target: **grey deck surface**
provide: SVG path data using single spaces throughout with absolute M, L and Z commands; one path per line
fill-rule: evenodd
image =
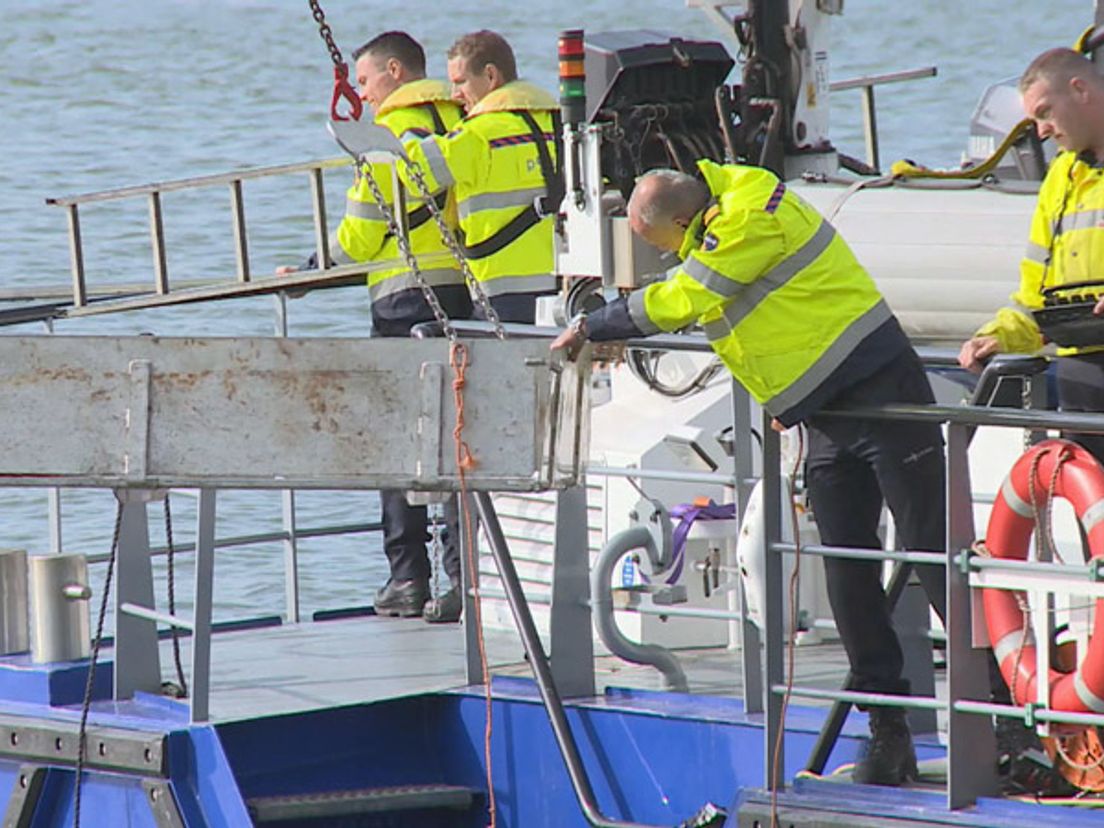
M 375 701 L 465 686 L 463 631 L 461 625 L 430 625 L 419 619 L 389 619 L 367 616 L 243 631 L 215 633 L 212 642 L 211 719 L 218 722 Z M 739 652 L 722 649 L 676 650 L 690 680 L 691 692 L 735 697 L 740 691 Z M 822 644 L 797 649 L 797 676 L 800 683 L 826 688 L 839 687 L 845 671 L 846 660 L 839 644 Z M 629 664 L 608 656 L 595 659 L 598 692 L 609 686 L 663 689 L 655 669 Z M 532 676 L 517 635 L 497 631 L 486 634 L 488 654 L 494 675 Z M 170 643 L 162 643 L 162 675 L 169 679 L 175 674 Z M 187 638 L 180 642 L 185 670 L 189 663 L 190 643 Z

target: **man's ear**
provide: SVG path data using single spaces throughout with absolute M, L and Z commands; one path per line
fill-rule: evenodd
M 487 63 L 482 71 L 484 75 L 493 88 L 496 88 L 502 84 L 502 76 L 500 71 L 496 65 L 492 63 Z
M 386 67 L 389 75 L 396 80 L 400 80 L 403 72 L 403 66 L 398 59 L 393 57 L 388 59 Z
M 1069 82 L 1069 92 L 1074 99 L 1080 103 L 1084 103 L 1089 98 L 1089 86 L 1083 78 L 1079 77 L 1072 77 Z

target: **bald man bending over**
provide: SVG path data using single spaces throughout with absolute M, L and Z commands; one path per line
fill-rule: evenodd
M 702 161 L 698 164 L 703 180 L 670 170 L 653 171 L 638 181 L 627 210 L 633 231 L 658 248 L 677 254 L 683 264 L 666 280 L 640 289 L 573 323 L 552 347 L 574 349 L 585 339 L 600 341 L 639 337 L 699 323 L 724 364 L 773 417 L 778 428 L 804 423 L 808 430 L 807 484 L 823 544 L 881 549 L 878 527 L 883 497 L 893 514 L 901 543 L 909 550 L 942 551 L 946 547 L 943 437 L 938 424 L 821 416 L 822 408 L 935 401 L 922 364 L 876 286 L 831 224 L 767 170 Z M 854 680 L 849 689 L 892 695 L 908 694 L 910 684 L 902 677 L 903 657 L 881 581 L 881 562 L 830 557 L 824 559 L 830 600 Z M 916 757 L 903 708 L 891 704 L 870 707 L 871 743 L 853 774 L 856 782 L 895 786 L 917 775 Z M 942 617 L 945 609 L 944 568 L 927 565 L 915 567 L 933 605 Z

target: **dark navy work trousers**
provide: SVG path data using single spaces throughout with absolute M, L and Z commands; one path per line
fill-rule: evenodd
M 1093 353 L 1079 356 L 1062 357 L 1057 360 L 1057 385 L 1060 410 L 1070 412 L 1087 412 L 1104 413 L 1104 353 Z M 1100 462 L 1104 464 L 1104 435 L 1062 433 L 1064 437 L 1078 442 L 1091 452 Z
M 945 464 L 942 433 L 938 424 L 813 415 L 807 421 L 808 432 L 807 485 L 820 536 L 824 545 L 882 549 L 878 528 L 883 499 L 893 515 L 900 547 L 915 551 L 943 551 L 945 544 Z M 882 562 L 826 557 L 824 561 L 830 605 L 859 691 L 901 694 L 909 692 L 908 681 L 902 678 L 903 656 L 881 580 Z M 919 359 L 911 347 L 871 376 L 840 393 L 828 407 L 934 402 L 932 391 Z M 945 615 L 945 568 L 922 564 L 914 568 L 940 618 Z
M 432 572 L 426 544 L 431 540 L 427 506 L 410 506 L 403 490 L 380 490 L 380 496 L 384 551 L 389 562 L 391 579 L 427 582 Z M 388 298 L 387 305 L 373 308 L 373 337 L 407 337 L 415 324 L 433 320 L 432 313 L 419 291 L 407 291 Z M 457 497 L 453 495 L 446 502 L 441 538 L 443 549 L 441 566 L 453 582 L 459 582 L 461 569 L 460 564 Z M 471 317 L 471 301 L 465 285 L 450 285 L 436 288 L 435 292 L 447 316 L 452 319 L 465 319 Z

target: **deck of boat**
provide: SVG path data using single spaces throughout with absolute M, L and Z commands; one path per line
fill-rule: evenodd
M 355 617 L 216 633 L 212 640 L 210 712 L 215 723 L 377 701 L 465 687 L 464 633 L 461 624 L 431 625 L 419 619 L 395 619 L 367 615 Z M 688 676 L 691 692 L 737 698 L 742 692 L 739 652 L 722 648 L 676 650 Z M 847 667 L 841 645 L 835 642 L 799 648 L 795 671 L 800 684 L 838 689 Z M 661 676 L 654 668 L 630 664 L 610 656 L 595 657 L 597 693 L 610 686 L 662 690 Z M 493 675 L 532 676 L 517 634 L 490 630 L 484 638 Z M 169 679 L 173 673 L 171 644 L 162 642 L 162 673 Z M 183 663 L 188 664 L 190 643 L 187 638 L 181 640 Z

